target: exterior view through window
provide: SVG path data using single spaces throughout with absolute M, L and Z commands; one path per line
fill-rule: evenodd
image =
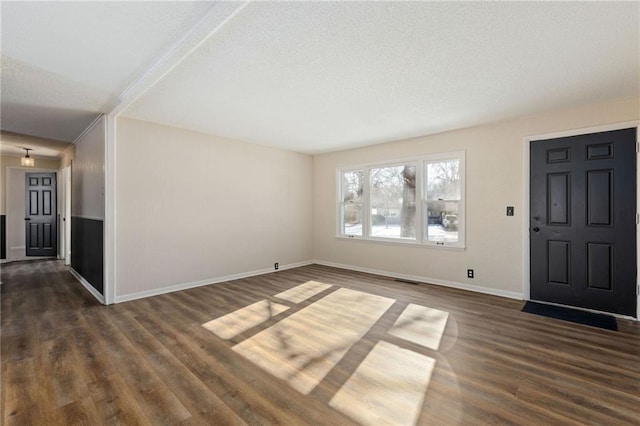
M 339 169 L 338 236 L 366 240 L 390 241 L 403 243 L 456 247 L 465 247 L 464 232 L 465 227 L 464 214 L 464 152 L 435 155 L 415 160 L 397 163 L 377 164 Z
M 342 219 L 341 234 L 346 235 L 355 235 L 362 236 L 363 183 L 363 170 L 357 171 L 347 171 L 343 172 L 341 177 L 342 201 L 340 207 Z
M 370 169 L 370 236 L 416 239 L 415 213 L 416 209 L 415 201 L 416 197 L 416 164 L 408 164 L 397 166 Z
M 425 221 L 427 225 L 425 229 L 425 240 L 438 241 L 457 242 L 459 238 L 459 207 L 461 199 L 460 163 L 458 159 L 446 161 L 426 162 L 425 169 L 426 179 L 424 209 L 426 213 Z

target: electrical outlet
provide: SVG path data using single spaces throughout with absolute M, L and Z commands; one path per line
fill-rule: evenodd
M 279 269 L 279 263 L 277 262 L 275 263 L 274 264 L 274 269 L 277 270 Z
M 473 279 L 474 277 L 474 270 L 472 269 L 468 269 L 467 272 L 467 277 Z

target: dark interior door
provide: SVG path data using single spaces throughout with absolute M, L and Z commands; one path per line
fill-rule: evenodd
M 26 236 L 26 256 L 57 256 L 56 191 L 56 173 L 26 173 L 26 210 L 25 214 Z
M 531 172 L 530 203 L 531 299 L 635 316 L 636 310 L 636 128 L 532 142 L 530 149 Z

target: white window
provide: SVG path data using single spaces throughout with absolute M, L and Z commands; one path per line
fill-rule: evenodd
M 360 167 L 338 169 L 339 191 L 338 198 L 338 236 L 368 240 L 391 241 L 403 243 L 465 248 L 465 211 L 464 207 L 465 181 L 465 152 L 455 152 L 394 163 L 365 165 Z
M 434 243 L 438 245 L 444 245 L 464 247 L 464 153 L 455 153 L 424 160 L 424 189 L 423 206 L 425 226 L 423 238 L 425 243 Z

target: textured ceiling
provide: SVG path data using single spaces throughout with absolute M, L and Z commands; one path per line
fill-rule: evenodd
M 1 122 L 3 130 L 72 142 L 100 113 L 107 112 L 126 88 L 150 67 L 169 45 L 186 32 L 207 9 L 212 7 L 212 3 L 178 2 L 1 2 L 2 27 Z
M 416 136 L 590 102 L 640 95 L 640 6 L 639 2 L 280 2 L 232 3 L 152 2 L 86 3 L 2 3 L 2 129 L 72 141 L 98 113 L 115 111 L 129 117 L 196 130 L 225 137 L 309 153 L 322 152 Z

